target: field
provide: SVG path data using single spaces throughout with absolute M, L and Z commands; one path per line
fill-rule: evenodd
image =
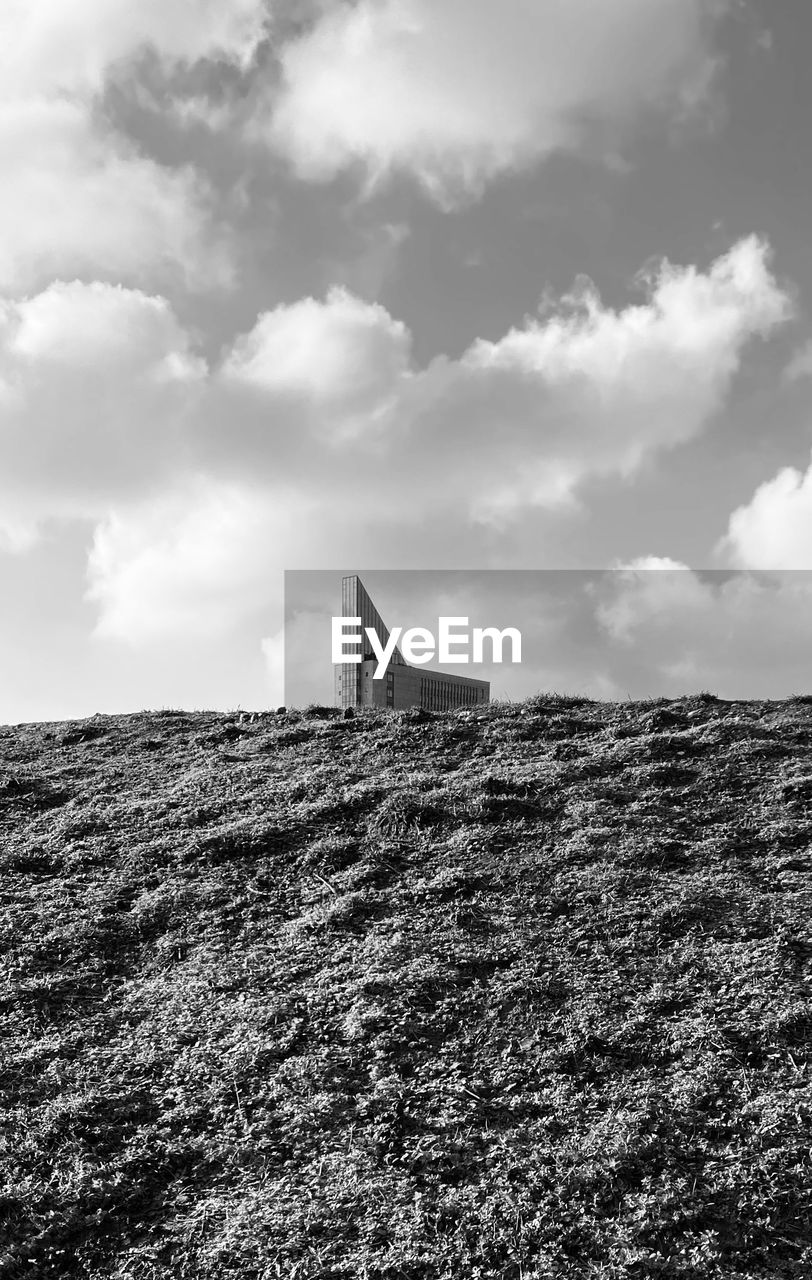
M 675 701 L 611 704 L 553 695 L 456 714 L 369 712 L 348 720 L 326 707 L 259 715 L 163 712 L 0 729 L 0 1280 L 496 1280 L 802 1277 L 812 1276 L 812 1095 L 810 1091 L 810 959 L 812 955 L 812 699 L 732 704 L 704 694 Z

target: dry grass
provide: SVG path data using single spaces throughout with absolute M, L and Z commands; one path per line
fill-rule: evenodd
M 620 706 L 552 696 L 463 715 L 368 713 L 347 722 L 326 709 L 248 717 L 167 712 L 0 730 L 0 901 L 2 1153 L 0 1160 L 0 1280 L 83 1277 L 93 1280 L 410 1280 L 695 1277 L 743 1279 L 810 1275 L 810 832 L 812 709 L 809 698 L 779 703 L 723 703 L 708 696 Z

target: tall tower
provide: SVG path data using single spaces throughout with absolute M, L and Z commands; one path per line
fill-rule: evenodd
M 370 679 L 368 664 L 374 657 L 366 633 L 366 627 L 374 630 L 383 646 L 389 642 L 389 632 L 357 574 L 342 577 L 342 617 L 359 617 L 362 642 L 360 663 L 345 663 L 337 665 L 335 672 L 335 704 L 344 708 L 360 706 L 370 701 L 365 695 L 365 684 Z M 392 664 L 406 665 L 398 649 L 393 653 Z
M 383 680 L 374 679 L 377 662 L 366 635 L 367 627 L 375 632 L 383 648 L 388 644 L 390 634 L 357 574 L 342 577 L 342 618 L 361 618 L 360 629 L 362 638 L 360 662 L 337 664 L 335 668 L 335 704 L 341 708 L 371 706 L 401 709 L 418 706 L 431 710 L 443 711 L 489 701 L 490 686 L 487 682 L 408 665 L 396 646 Z

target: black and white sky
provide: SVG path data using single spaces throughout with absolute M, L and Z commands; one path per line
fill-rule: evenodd
M 150 707 L 261 707 L 281 698 L 283 570 L 336 568 L 685 569 L 679 590 L 695 601 L 702 569 L 812 570 L 812 77 L 812 6 L 805 0 L 70 0 L 3 0 L 0 32 L 0 721 L 47 719 Z M 771 627 L 770 610 L 749 611 L 747 630 Z

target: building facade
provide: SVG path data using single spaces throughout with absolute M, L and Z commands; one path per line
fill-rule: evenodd
M 388 643 L 389 633 L 358 576 L 350 575 L 342 579 L 342 617 L 361 617 L 360 631 L 364 640 L 361 662 L 337 664 L 335 668 L 335 704 L 341 708 L 371 706 L 398 709 L 417 707 L 432 711 L 442 711 L 488 703 L 490 695 L 489 682 L 427 669 L 407 664 L 397 647 L 382 679 L 373 679 L 378 660 L 369 648 L 365 628 L 372 628 L 384 646 Z

